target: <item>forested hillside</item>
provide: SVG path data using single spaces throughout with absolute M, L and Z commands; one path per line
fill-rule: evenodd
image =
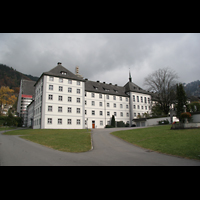
M 187 96 L 191 97 L 190 96 L 200 97 L 200 80 L 196 80 L 198 81 L 194 81 L 190 83 L 184 85 L 186 86 L 184 88 L 187 95 Z
M 9 86 L 9 88 L 14 90 L 17 95 L 19 92 L 20 82 L 22 78 L 28 80 L 30 80 L 37 81 L 38 77 L 34 77 L 30 75 L 27 75 L 17 71 L 11 67 L 7 66 L 3 64 L 0 64 L 0 87 L 3 86 Z

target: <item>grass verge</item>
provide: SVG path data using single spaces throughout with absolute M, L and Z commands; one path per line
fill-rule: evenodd
M 123 131 L 119 131 L 111 133 L 111 134 L 116 136 L 135 145 L 148 149 L 155 151 L 172 155 L 180 156 L 181 157 L 200 160 L 200 129 L 191 129 L 175 130 L 171 130 L 171 125 L 167 125 L 165 126 L 161 126 L 139 129 L 135 129 Z
M 67 152 L 82 152 L 89 151 L 91 148 L 91 134 L 90 130 L 84 129 L 32 129 L 26 129 L 24 130 L 17 130 L 4 133 L 6 135 L 20 135 L 20 137 L 45 146 L 52 148 L 56 150 Z

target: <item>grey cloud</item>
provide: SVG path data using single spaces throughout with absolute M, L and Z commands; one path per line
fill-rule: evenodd
M 142 87 L 144 79 L 150 73 L 160 68 L 169 67 L 177 72 L 182 82 L 188 82 L 199 79 L 200 70 L 199 66 L 200 60 L 199 54 L 200 50 L 200 34 L 179 33 L 175 34 L 163 33 L 146 33 L 142 34 L 138 33 L 83 33 L 71 33 L 67 34 L 63 33 L 53 34 L 31 34 L 0 34 L 0 63 L 6 64 L 24 73 L 31 74 L 35 76 L 40 76 L 42 72 L 47 71 L 56 66 L 58 61 L 62 62 L 63 66 L 74 72 L 75 66 L 78 65 L 80 69 L 80 73 L 91 80 L 98 80 L 120 85 L 124 85 L 128 80 L 129 67 L 134 82 Z

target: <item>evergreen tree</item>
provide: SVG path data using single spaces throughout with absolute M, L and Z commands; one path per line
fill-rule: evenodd
M 176 107 L 177 111 L 177 119 L 178 117 L 180 121 L 181 120 L 180 116 L 182 112 L 183 114 L 184 110 L 184 104 L 186 107 L 187 103 L 187 99 L 185 91 L 182 84 L 177 84 L 176 93 L 176 97 L 177 103 Z
M 112 127 L 115 127 L 115 117 L 116 116 L 112 115 L 111 124 Z

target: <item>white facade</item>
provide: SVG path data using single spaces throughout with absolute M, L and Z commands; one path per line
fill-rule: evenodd
M 34 101 L 32 101 L 32 103 L 27 106 L 28 119 L 27 122 L 27 127 L 33 127 L 33 123 L 34 113 Z
M 132 119 L 137 117 L 138 114 L 149 113 L 151 112 L 151 95 L 143 90 L 138 91 L 140 92 L 131 91 L 129 87 L 137 86 L 132 83 L 123 87 L 115 85 L 85 80 L 73 74 L 62 66 L 60 62 L 59 65 L 48 72 L 43 73 L 35 85 L 35 98 L 33 111 L 33 129 L 70 129 L 99 128 L 103 128 L 107 125 L 110 125 L 112 116 L 113 114 L 115 117 L 115 121 L 122 121 L 126 124 L 127 123 L 132 124 Z
M 61 78 L 57 77 L 49 76 L 44 75 L 40 81 L 36 86 L 36 92 L 34 112 L 35 112 L 34 119 L 34 129 L 40 128 L 49 129 L 81 129 L 85 128 L 84 113 L 85 112 L 84 105 L 84 96 L 85 92 L 84 87 L 84 82 L 79 81 L 75 80 Z
M 114 115 L 116 121 L 124 121 L 125 123 L 129 122 L 130 119 L 129 114 L 129 98 L 127 97 L 118 96 L 114 95 L 106 94 L 99 93 L 89 92 L 86 91 L 85 102 L 85 111 L 86 127 L 91 128 L 104 128 L 106 124 L 107 125 L 110 125 L 111 121 L 112 115 Z

